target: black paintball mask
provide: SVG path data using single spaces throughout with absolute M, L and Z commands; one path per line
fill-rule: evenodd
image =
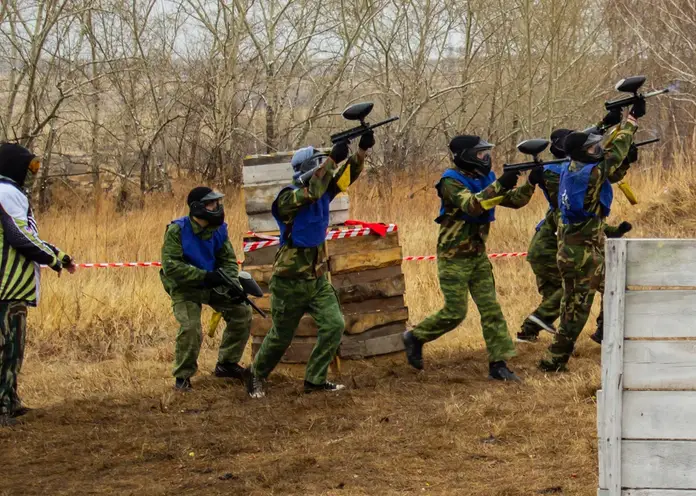
M 214 227 L 222 225 L 224 221 L 224 208 L 220 200 L 225 197 L 223 194 L 215 191 L 208 187 L 200 186 L 191 190 L 187 198 L 187 204 L 189 205 L 190 215 L 199 219 L 207 221 L 210 226 Z M 217 204 L 213 210 L 209 208 L 211 204 Z
M 460 135 L 455 137 L 450 141 L 449 146 L 452 160 L 456 167 L 475 176 L 486 177 L 490 172 L 492 166 L 490 152 L 494 145 L 475 135 Z M 479 152 L 487 152 L 480 158 L 478 157 Z
M 317 151 L 314 147 L 309 146 L 300 149 L 295 152 L 291 160 L 291 165 L 293 169 L 293 180 L 304 186 L 306 185 L 313 174 L 314 170 L 321 165 L 328 155 L 328 154 Z
M 568 135 L 572 133 L 572 130 L 563 128 L 554 130 L 551 134 L 550 139 L 551 143 L 550 148 L 551 153 L 558 159 L 562 159 L 567 157 L 567 154 L 565 150 L 565 139 Z
M 564 148 L 566 152 L 571 159 L 577 162 L 588 164 L 597 162 L 602 160 L 604 156 L 604 150 L 602 146 L 602 136 L 598 134 L 592 134 L 584 132 L 572 132 L 564 139 Z
M 29 192 L 40 167 L 40 160 L 31 152 L 27 148 L 15 143 L 2 143 L 0 146 L 0 175 L 10 179 L 26 191 Z

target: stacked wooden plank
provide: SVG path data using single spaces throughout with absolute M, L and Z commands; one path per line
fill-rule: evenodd
M 338 293 L 346 325 L 339 355 L 345 358 L 364 358 L 403 350 L 401 335 L 408 319 L 408 310 L 404 302 L 404 277 L 401 270 L 402 254 L 397 231 L 382 237 L 373 235 L 335 239 L 327 242 L 329 261 L 329 276 Z M 277 225 L 271 214 L 271 205 L 279 191 L 292 182 L 291 153 L 245 157 L 243 173 L 246 211 L 249 219 L 249 230 L 255 234 L 245 237 L 245 242 L 261 241 L 278 234 Z M 268 285 L 270 281 L 274 259 L 279 247 L 274 245 L 245 253 L 244 269 L 251 273 L 266 294 L 254 302 L 262 309 L 270 312 L 271 303 Z M 292 344 L 281 361 L 287 363 L 306 363 L 317 340 L 317 324 L 309 314 L 301 319 Z M 349 217 L 350 197 L 342 193 L 331 202 L 330 229 L 347 229 L 343 224 Z M 252 353 L 255 355 L 272 324 L 271 318 L 263 319 L 255 314 L 252 324 Z

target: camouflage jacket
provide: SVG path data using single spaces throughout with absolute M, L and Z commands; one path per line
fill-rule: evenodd
M 208 303 L 211 289 L 204 288 L 203 283 L 206 271 L 185 262 L 181 238 L 181 228 L 176 224 L 172 223 L 166 228 L 161 254 L 162 268 L 160 272 L 160 277 L 166 291 L 175 301 L 191 301 L 199 303 Z M 233 248 L 228 239 L 216 255 L 216 268 L 221 268 L 229 275 L 234 278 L 238 277 L 239 269 L 236 256 Z M 195 234 L 203 239 L 210 239 L 217 228 L 202 227 L 191 217 L 191 223 Z
M 339 192 L 336 182 L 346 171 L 349 165 L 350 184 L 356 181 L 363 169 L 364 161 L 356 152 L 343 165 L 339 166 L 329 159 L 315 172 L 309 183 L 308 187 L 294 190 L 289 189 L 282 192 L 277 199 L 277 207 L 278 213 L 282 220 L 288 222 L 292 221 L 302 207 L 317 201 L 328 191 Z M 285 278 L 312 279 L 318 278 L 327 271 L 327 256 L 325 243 L 313 248 L 293 247 L 290 242 L 281 247 L 276 255 L 272 275 Z
M 559 217 L 559 227 L 558 234 L 560 243 L 571 245 L 591 245 L 600 246 L 604 240 L 605 219 L 602 213 L 599 198 L 601 187 L 605 180 L 616 182 L 624 177 L 628 169 L 628 165 L 623 162 L 633 141 L 633 137 L 638 127 L 628 120 L 619 128 L 606 147 L 603 160 L 592 171 L 584 203 L 585 210 L 596 215 L 583 222 L 575 224 L 564 224 Z M 569 170 L 578 170 L 582 166 L 572 161 Z
M 474 193 L 459 182 L 453 179 L 447 178 L 441 181 L 440 192 L 445 210 L 444 217 L 441 221 L 438 238 L 437 253 L 438 257 L 444 259 L 475 255 L 486 252 L 485 244 L 490 230 L 490 223 L 482 224 L 469 223 L 465 220 L 456 218 L 456 212 L 461 211 L 471 216 L 479 216 L 485 211 L 480 202 L 503 196 L 500 206 L 511 208 L 520 208 L 529 202 L 534 192 L 534 186 L 528 183 L 504 193 L 502 187 L 497 180 L 479 193 Z

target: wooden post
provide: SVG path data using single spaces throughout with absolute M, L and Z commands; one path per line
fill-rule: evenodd
M 604 496 L 621 496 L 621 452 L 622 434 L 623 360 L 624 325 L 627 254 L 627 239 L 612 239 L 607 241 L 606 250 L 606 274 L 604 300 L 605 331 L 602 346 L 602 389 L 598 415 L 599 437 L 599 454 L 600 488 L 598 494 Z

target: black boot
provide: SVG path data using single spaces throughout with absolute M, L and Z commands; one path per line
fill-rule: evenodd
M 539 362 L 538 368 L 544 372 L 567 372 L 567 367 L 565 363 L 559 362 L 555 360 L 548 360 L 544 359 Z
M 411 331 L 405 331 L 402 335 L 402 337 L 408 362 L 411 366 L 419 370 L 423 370 L 423 362 L 422 353 L 423 343 L 416 338 Z
M 263 398 L 265 395 L 264 380 L 257 377 L 250 371 L 246 376 L 246 389 L 249 396 L 256 399 Z
M 6 414 L 0 414 L 0 427 L 10 427 L 14 426 L 18 424 L 17 420 L 11 416 Z
M 175 383 L 175 389 L 178 391 L 183 392 L 187 392 L 191 390 L 192 388 L 190 378 L 176 378 Z
M 593 333 L 590 337 L 590 339 L 597 343 L 601 345 L 603 340 L 603 328 L 598 328 L 595 333 Z
M 218 362 L 214 370 L 214 376 L 221 378 L 231 378 L 240 380 L 244 380 L 245 378 L 246 369 L 237 363 L 232 363 L 228 362 L 220 363 Z
M 488 378 L 495 380 L 515 382 L 522 382 L 520 378 L 513 372 L 508 368 L 505 361 L 498 361 L 489 363 L 489 374 Z
M 305 380 L 304 383 L 304 393 L 310 393 L 318 391 L 330 391 L 328 392 L 339 391 L 345 389 L 345 386 L 341 384 L 337 384 L 327 381 L 322 384 L 318 385 L 312 383 Z
M 535 324 L 541 329 L 545 330 L 552 334 L 557 334 L 557 329 L 553 326 L 553 322 L 548 322 L 544 320 L 537 315 L 533 313 L 527 317 L 527 320 Z
M 19 406 L 21 407 L 15 408 L 12 412 L 11 417 L 15 418 L 18 417 L 25 415 L 33 410 L 34 409 L 23 406 Z

